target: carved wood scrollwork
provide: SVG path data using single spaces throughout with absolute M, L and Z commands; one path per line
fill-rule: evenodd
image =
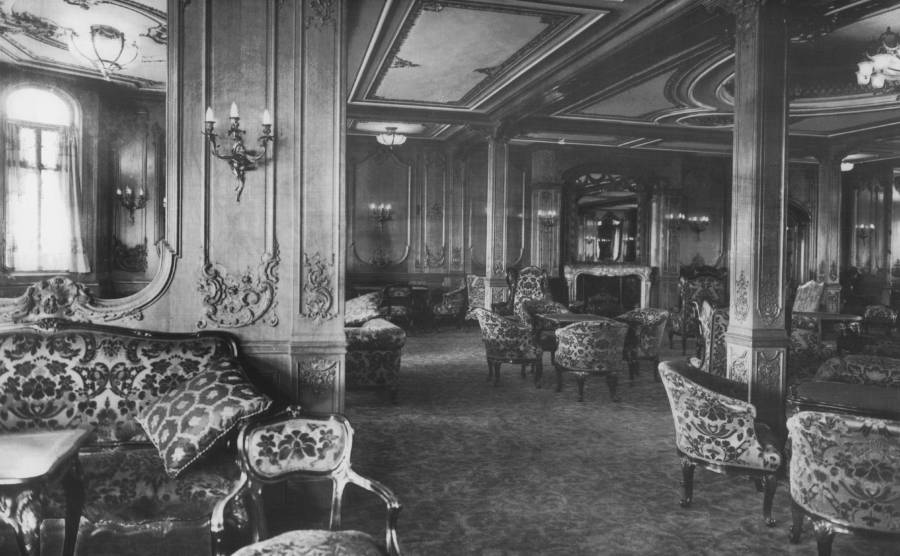
M 757 351 L 756 374 L 755 381 L 757 385 L 761 385 L 772 391 L 781 391 L 782 375 L 784 370 L 783 359 L 783 351 Z
M 729 379 L 737 381 L 744 384 L 748 384 L 750 379 L 749 372 L 749 357 L 750 353 L 749 350 L 734 350 L 728 355 L 731 362 L 728 375 Z
M 236 328 L 254 324 L 272 310 L 271 316 L 265 321 L 271 326 L 277 326 L 279 322 L 277 315 L 274 311 L 278 279 L 279 252 L 276 244 L 272 252 L 263 254 L 256 270 L 249 268 L 241 275 L 230 275 L 223 266 L 213 263 L 204 264 L 198 289 L 203 295 L 204 316 L 197 323 L 197 328 L 205 328 L 210 325 L 228 328 Z
M 335 308 L 335 297 L 332 277 L 334 272 L 334 257 L 333 253 L 330 261 L 317 252 L 312 255 L 304 254 L 305 280 L 304 287 L 304 313 L 306 317 L 317 321 L 334 319 L 337 315 Z
M 310 14 L 306 17 L 305 24 L 307 29 L 314 27 L 318 28 L 328 24 L 334 24 L 336 20 L 335 15 L 335 11 L 334 0 L 308 0 L 306 3 L 309 8 Z
M 748 318 L 750 306 L 749 299 L 749 284 L 744 270 L 741 270 L 739 277 L 735 284 L 735 293 L 736 297 L 735 308 L 737 320 L 743 322 Z
M 299 361 L 297 362 L 298 381 L 301 393 L 308 390 L 314 398 L 320 399 L 330 394 L 334 388 L 338 366 L 338 362 L 331 360 L 321 358 Z
M 763 275 L 759 290 L 757 308 L 764 322 L 768 325 L 774 324 L 782 312 L 779 287 L 779 281 L 775 270 L 769 269 Z
M 96 300 L 85 286 L 64 276 L 57 276 L 49 279 L 39 281 L 27 288 L 23 295 L 13 298 L 0 300 L 0 321 L 11 322 L 29 322 L 47 318 L 58 318 L 86 322 L 106 322 L 123 319 L 143 320 L 143 314 L 138 308 L 128 309 L 118 308 L 114 305 L 104 306 L 105 300 Z
M 425 249 L 425 268 L 441 268 L 445 265 L 446 259 L 446 247 L 444 244 L 438 248 L 436 252 L 432 251 L 426 244 Z

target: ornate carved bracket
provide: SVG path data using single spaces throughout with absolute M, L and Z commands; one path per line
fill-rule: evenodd
M 112 306 L 105 306 L 103 300 L 97 301 L 84 285 L 64 276 L 58 276 L 45 280 L 39 281 L 27 288 L 23 295 L 16 298 L 0 299 L 0 322 L 30 322 L 46 318 L 58 318 L 77 321 L 89 322 L 98 321 L 105 322 L 128 318 L 138 320 L 143 318 L 142 312 L 135 308 L 130 309 Z
M 297 362 L 298 381 L 301 392 L 308 389 L 315 399 L 320 399 L 333 391 L 339 362 L 326 359 L 312 359 Z
M 280 262 L 278 247 L 276 243 L 272 253 L 264 253 L 256 270 L 249 268 L 240 276 L 229 275 L 226 269 L 219 264 L 207 263 L 202 267 L 202 275 L 198 288 L 203 295 L 204 315 L 197 323 L 197 328 L 206 328 L 209 324 L 226 328 L 236 328 L 250 325 L 260 320 L 276 306 L 275 298 L 277 290 L 278 274 L 277 270 Z M 278 315 L 273 312 L 266 322 L 271 326 L 278 326 Z
M 332 278 L 334 271 L 334 254 L 329 261 L 317 252 L 312 255 L 304 254 L 305 281 L 303 286 L 304 294 L 304 313 L 306 317 L 317 321 L 334 319 L 337 315 L 335 308 L 335 296 Z

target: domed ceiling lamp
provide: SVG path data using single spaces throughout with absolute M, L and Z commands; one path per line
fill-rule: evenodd
M 868 85 L 877 91 L 884 89 L 891 90 L 900 90 L 900 36 L 888 27 L 879 37 L 866 52 L 867 59 L 858 63 L 858 70 L 856 74 L 858 84 L 864 86 Z
M 402 145 L 406 142 L 407 137 L 404 134 L 396 133 L 397 127 L 386 127 L 386 133 L 377 134 L 376 139 L 378 143 L 389 148 Z
M 123 32 L 112 26 L 100 24 L 92 24 L 88 35 L 81 35 L 73 31 L 69 31 L 69 42 L 72 50 L 93 65 L 108 82 L 112 73 L 120 71 L 138 58 L 139 51 L 136 43 L 127 43 Z

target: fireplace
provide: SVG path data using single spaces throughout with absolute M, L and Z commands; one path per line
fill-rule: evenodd
M 652 282 L 652 267 L 630 264 L 611 264 L 585 263 L 586 264 L 564 265 L 564 273 L 568 288 L 570 304 L 578 300 L 584 301 L 585 294 L 579 287 L 583 281 L 578 278 L 587 275 L 601 277 L 628 277 L 635 276 L 640 279 L 640 308 L 649 307 L 650 299 L 650 290 Z

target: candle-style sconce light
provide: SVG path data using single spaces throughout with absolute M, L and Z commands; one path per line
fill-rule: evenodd
M 558 213 L 554 210 L 546 210 L 540 209 L 537 213 L 539 224 L 541 225 L 542 231 L 549 232 L 555 227 L 558 222 Z
M 125 187 L 124 191 L 120 188 L 115 189 L 115 198 L 124 209 L 128 211 L 129 215 L 129 219 L 132 224 L 135 222 L 135 211 L 146 208 L 147 202 L 147 197 L 142 187 L 136 194 L 131 187 Z
M 389 203 L 378 203 L 380 204 L 369 203 L 370 217 L 377 223 L 379 230 L 383 230 L 383 227 L 386 222 L 393 220 L 393 216 L 392 205 Z
M 684 213 L 678 212 L 680 213 L 670 213 L 665 215 L 665 219 L 671 229 L 680 230 L 683 225 L 687 219 Z
M 874 222 L 869 224 L 858 224 L 855 226 L 857 235 L 859 239 L 863 240 L 867 240 L 875 230 L 875 226 Z
M 239 125 L 239 115 L 236 103 L 232 102 L 229 116 L 230 124 L 227 135 L 232 141 L 231 148 L 221 153 L 218 142 L 219 136 L 214 132 L 215 118 L 212 108 L 208 107 L 205 114 L 203 135 L 207 138 L 212 155 L 227 162 L 238 182 L 235 188 L 237 202 L 240 202 L 245 180 L 245 173 L 258 167 L 257 163 L 266 156 L 268 143 L 275 141 L 272 132 L 272 119 L 268 109 L 264 110 L 262 116 L 262 133 L 257 139 L 260 150 L 253 151 L 247 149 L 243 139 L 245 132 Z
M 699 241 L 701 233 L 706 230 L 710 222 L 710 217 L 706 215 L 693 215 L 687 217 L 687 222 L 691 229 L 695 232 L 697 236 L 697 240 Z

